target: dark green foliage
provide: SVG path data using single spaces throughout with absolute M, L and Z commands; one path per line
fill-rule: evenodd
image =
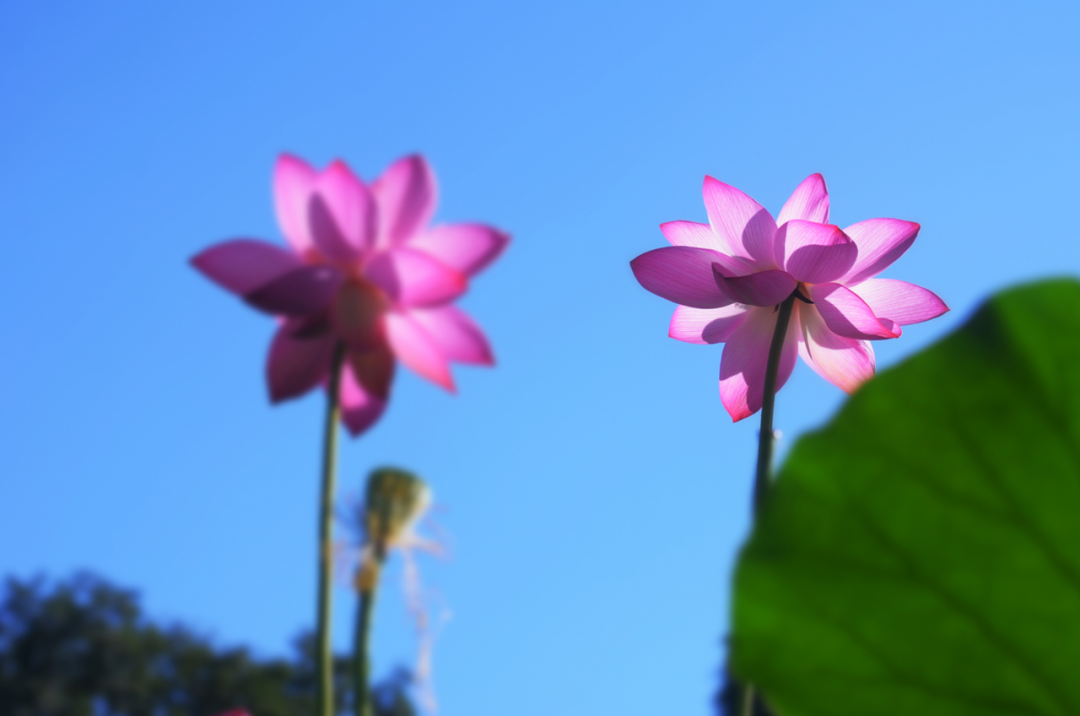
M 1080 282 L 1060 279 L 1007 291 L 990 300 L 955 334 L 863 386 L 828 427 L 798 441 L 784 467 L 738 565 L 735 579 L 733 661 L 736 672 L 760 686 L 783 716 L 1040 716 L 1080 714 L 1080 428 Z
M 309 716 L 314 702 L 314 669 L 311 637 L 297 639 L 295 659 L 256 659 L 246 648 L 221 648 L 183 626 L 160 626 L 143 617 L 135 593 L 112 586 L 84 573 L 66 582 L 50 586 L 42 579 L 25 582 L 9 579 L 0 612 L 0 713 L 4 716 L 213 716 L 232 708 L 246 708 L 252 716 Z M 407 696 L 408 678 L 400 674 L 377 688 L 381 716 L 413 716 Z M 340 657 L 336 663 L 339 711 L 346 711 L 349 660 Z

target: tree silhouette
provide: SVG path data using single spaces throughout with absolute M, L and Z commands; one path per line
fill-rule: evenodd
M 296 639 L 294 659 L 256 659 L 246 647 L 222 648 L 183 625 L 157 625 L 142 614 L 136 592 L 118 588 L 91 574 L 82 573 L 64 582 L 52 584 L 41 578 L 25 581 L 7 580 L 0 609 L 0 709 L 5 716 L 215 716 L 230 709 L 244 708 L 253 716 L 308 716 L 313 710 L 315 690 L 313 639 L 309 634 Z M 411 681 L 407 671 L 400 671 L 375 688 L 376 716 L 416 716 L 407 692 Z M 338 712 L 345 712 L 350 706 L 348 657 L 336 658 Z

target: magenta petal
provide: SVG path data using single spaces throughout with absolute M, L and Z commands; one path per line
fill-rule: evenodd
M 451 392 L 456 392 L 447 357 L 442 352 L 437 342 L 420 323 L 407 313 L 389 312 L 385 318 L 387 337 L 396 356 L 408 367 L 423 377 L 443 387 Z
M 288 154 L 281 154 L 275 166 L 273 180 L 276 213 L 280 227 L 290 245 L 301 255 L 305 255 L 314 245 L 311 237 L 308 212 L 309 203 L 318 174 L 315 169 L 301 159 Z
M 302 319 L 290 319 L 281 324 L 272 341 L 266 367 L 267 382 L 272 403 L 276 403 L 303 395 L 320 384 L 328 374 L 335 341 L 335 337 L 328 333 L 307 337 L 298 337 L 294 334 L 301 327 Z
M 381 416 L 385 410 L 388 400 L 377 396 L 366 390 L 356 377 L 351 364 L 346 363 L 342 376 L 339 392 L 342 420 L 352 436 L 356 437 L 371 427 Z
M 247 294 L 244 299 L 251 305 L 268 313 L 276 315 L 304 316 L 324 310 L 328 307 L 332 298 L 340 287 L 344 277 L 339 271 L 330 267 L 322 266 L 302 266 Z
M 722 246 L 721 253 L 745 260 L 751 268 L 766 269 L 775 267 L 773 244 L 777 227 L 771 215 L 759 204 L 743 192 L 707 175 L 703 185 L 703 195 L 710 223 Z
M 482 330 L 467 314 L 452 305 L 429 309 L 416 309 L 409 311 L 409 315 L 415 323 L 419 324 L 438 347 L 439 351 L 446 359 L 468 364 L 487 365 L 494 365 L 494 357 L 490 346 Z
M 799 185 L 785 204 L 776 220 L 779 226 L 789 221 L 798 219 L 827 224 L 829 217 L 829 198 L 825 182 L 821 174 L 812 174 Z
M 802 328 L 799 338 L 799 354 L 808 365 L 822 377 L 848 393 L 852 392 L 873 375 L 875 370 L 875 357 L 871 342 L 841 336 L 831 331 L 814 306 L 804 305 L 797 307 L 800 313 Z
M 850 289 L 866 302 L 876 315 L 890 319 L 901 325 L 907 325 L 928 320 L 941 315 L 949 310 L 945 303 L 934 293 L 919 286 L 895 279 L 868 279 Z
M 778 315 L 772 308 L 754 308 L 748 312 L 745 319 L 732 333 L 726 343 L 721 360 L 720 375 L 720 396 L 725 407 L 735 422 L 755 414 L 761 408 L 764 395 L 764 381 L 769 350 Z M 792 313 L 781 354 L 776 390 L 780 390 L 792 373 L 798 352 L 799 319 L 797 310 Z
M 419 155 L 414 155 L 395 161 L 371 187 L 379 206 L 380 236 L 379 247 L 386 248 L 400 244 L 425 228 L 434 213 L 437 191 L 434 175 L 425 159 Z
M 365 277 L 380 288 L 396 305 L 408 307 L 424 307 L 444 304 L 461 295 L 467 288 L 467 279 L 464 273 L 447 266 L 424 252 L 410 248 L 397 248 L 376 255 L 367 265 L 364 270 Z
M 718 288 L 713 278 L 713 264 L 718 263 L 722 255 L 713 250 L 691 247 L 674 246 L 651 250 L 631 261 L 632 271 L 641 285 L 652 293 L 679 304 L 699 308 L 715 308 L 729 304 L 733 301 Z
M 840 281 L 846 285 L 855 285 L 875 276 L 884 270 L 903 254 L 913 243 L 920 229 L 919 224 L 902 220 L 878 218 L 857 223 L 843 230 L 858 245 L 858 257 L 855 263 Z
M 336 160 L 318 177 L 309 207 L 309 216 L 313 241 L 325 257 L 338 263 L 349 264 L 360 260 L 374 244 L 377 218 L 377 213 L 374 198 L 369 190 L 342 161 Z
M 748 312 L 747 307 L 739 304 L 733 304 L 719 308 L 703 309 L 677 305 L 669 325 L 669 336 L 685 342 L 699 344 L 715 344 L 727 341 L 735 329 L 742 323 Z
M 781 226 L 776 235 L 776 249 L 777 259 L 781 266 L 799 281 L 810 283 L 822 283 L 836 280 L 851 268 L 858 258 L 859 248 L 837 226 L 801 220 L 792 220 Z
M 214 245 L 194 256 L 191 260 L 192 265 L 214 282 L 233 293 L 244 295 L 304 265 L 296 255 L 286 249 L 265 242 L 247 239 L 236 239 Z
M 672 221 L 660 225 L 661 231 L 673 246 L 684 246 L 709 249 L 716 251 L 721 256 L 717 260 L 726 271 L 735 274 L 744 274 L 751 270 L 744 261 L 727 255 L 723 252 L 728 248 L 727 242 L 718 238 L 710 225 L 687 221 Z
M 754 306 L 775 306 L 790 296 L 797 286 L 797 281 L 787 272 L 777 269 L 773 269 L 742 276 L 724 276 L 717 265 L 714 265 L 713 277 L 718 288 L 734 302 Z
M 808 286 L 810 297 L 821 317 L 830 330 L 839 335 L 850 338 L 867 340 L 895 338 L 900 334 L 884 325 L 867 303 L 848 288 L 836 283 L 826 283 Z M 891 324 L 891 320 L 885 319 Z
M 499 256 L 509 242 L 509 235 L 492 227 L 480 224 L 463 223 L 437 226 L 419 235 L 408 242 L 408 247 L 419 250 L 437 259 L 444 264 L 467 275 L 472 275 L 482 270 Z

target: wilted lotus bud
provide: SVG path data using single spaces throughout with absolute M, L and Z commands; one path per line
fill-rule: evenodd
M 415 533 L 415 525 L 429 507 L 431 500 L 431 491 L 423 481 L 412 473 L 394 468 L 381 468 L 372 472 L 368 479 L 364 504 L 362 508 L 362 522 L 364 533 L 364 541 L 361 563 L 357 576 L 357 588 L 365 592 L 373 588 L 378 578 L 379 565 L 384 561 L 390 549 L 399 548 L 407 549 L 422 543 Z

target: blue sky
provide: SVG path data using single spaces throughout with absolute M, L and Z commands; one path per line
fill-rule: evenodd
M 193 252 L 227 237 L 280 239 L 268 187 L 277 153 L 289 150 L 320 164 L 341 156 L 369 181 L 398 156 L 421 150 L 441 182 L 438 221 L 482 220 L 512 232 L 513 244 L 462 301 L 495 344 L 497 369 L 459 369 L 456 398 L 401 370 L 391 407 L 377 428 L 341 448 L 341 492 L 357 494 L 369 468 L 390 463 L 420 472 L 433 485 L 451 557 L 423 562 L 424 579 L 450 613 L 436 644 L 435 683 L 444 714 L 705 713 L 721 658 L 729 572 L 745 530 L 757 421 L 731 424 L 716 394 L 721 346 L 691 346 L 665 337 L 672 305 L 638 287 L 628 260 L 664 243 L 657 224 L 674 219 L 706 220 L 699 187 L 705 173 L 737 186 L 775 212 L 805 175 L 823 172 L 840 226 L 880 215 L 917 221 L 924 227 L 912 250 L 885 274 L 936 290 L 954 310 L 877 347 L 879 367 L 894 363 L 955 327 L 991 290 L 1029 278 L 1080 272 L 1080 250 L 1071 216 L 1079 191 L 1080 13 L 1074 3 L 910 3 L 212 2 L 0 4 L 0 236 L 4 249 L 0 301 L 6 330 L 0 364 L 0 574 L 63 576 L 85 567 L 140 590 L 151 613 L 188 622 L 221 640 L 279 654 L 313 618 L 315 508 L 322 395 L 270 408 L 261 374 L 273 323 L 207 282 L 186 264 Z M 783 447 L 833 414 L 844 395 L 801 364 L 777 400 Z M 376 663 L 381 673 L 412 658 L 412 635 L 394 578 L 377 620 Z M 352 624 L 352 601 L 339 589 L 338 643 L 345 647 Z

